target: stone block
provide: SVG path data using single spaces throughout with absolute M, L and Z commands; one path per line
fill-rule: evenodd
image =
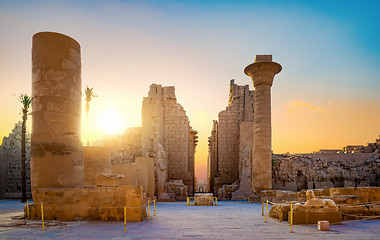
M 310 224 L 317 224 L 319 220 L 320 221 L 328 221 L 331 223 L 338 223 L 342 222 L 342 213 L 338 211 L 304 211 L 300 212 L 294 211 L 293 214 L 293 224 L 295 225 Z M 290 211 L 288 214 L 288 220 L 290 223 Z
M 95 177 L 95 185 L 98 186 L 116 187 L 118 184 L 119 179 L 124 177 L 123 175 L 111 174 L 96 174 Z
M 255 61 L 253 62 L 272 62 L 272 55 L 256 55 Z
M 104 147 L 92 146 L 85 146 L 83 150 L 84 152 L 84 175 L 85 185 L 95 185 L 95 178 L 96 174 L 100 174 L 102 173 L 107 174 L 111 174 L 112 173 L 111 164 L 111 157 L 110 150 Z
M 194 205 L 199 206 L 209 206 L 213 205 L 214 200 L 213 198 L 213 194 L 211 193 L 196 193 L 194 196 Z
M 271 202 L 280 203 L 283 201 L 296 201 L 298 197 L 296 192 L 279 190 L 264 190 L 262 191 L 261 192 L 261 202 L 266 202 L 266 200 L 270 201 Z
M 351 195 L 335 195 L 330 198 L 337 204 L 353 204 L 360 203 L 359 198 L 357 196 Z
M 290 210 L 290 206 L 288 205 L 282 205 L 281 207 L 281 204 L 273 204 L 270 210 L 269 211 L 269 216 L 280 220 L 283 221 L 287 221 L 288 219 L 288 214 Z
M 370 205 L 369 208 L 369 215 L 374 216 L 380 216 L 380 205 Z
M 329 231 L 329 222 L 327 221 L 318 221 L 318 230 L 321 231 Z
M 336 195 L 353 195 L 358 197 L 358 201 L 361 203 L 365 203 L 369 202 L 369 188 L 367 187 L 351 187 L 347 188 L 331 188 L 330 191 L 330 196 L 332 197 Z
M 368 201 L 371 202 L 380 201 L 380 187 L 369 187 L 369 197 Z
M 57 189 L 47 188 L 35 189 L 33 192 L 34 204 L 30 206 L 30 213 L 31 219 L 41 219 L 41 207 L 40 203 L 44 203 L 44 215 L 46 220 L 58 220 L 63 221 L 86 220 L 115 221 L 122 221 L 124 217 L 124 207 L 127 206 L 127 221 L 142 221 L 146 216 L 146 207 L 145 209 L 146 196 L 143 192 L 141 187 L 123 186 L 115 187 L 103 187 L 81 188 L 71 188 L 61 189 L 64 193 L 63 197 Z M 28 216 L 24 208 L 25 216 Z M 120 195 L 121 191 L 125 193 Z

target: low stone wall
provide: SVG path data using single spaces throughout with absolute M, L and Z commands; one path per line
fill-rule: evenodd
M 142 187 L 138 186 L 96 187 L 92 186 L 83 188 L 46 188 L 34 189 L 33 194 L 34 204 L 30 205 L 30 219 L 41 219 L 41 203 L 43 203 L 44 214 L 44 218 L 48 220 L 58 220 L 63 221 L 84 220 L 117 221 L 124 220 L 124 207 L 127 206 L 127 221 L 142 221 L 147 216 L 145 204 L 146 202 L 146 196 L 143 192 Z M 25 216 L 27 216 L 26 207 L 24 208 Z

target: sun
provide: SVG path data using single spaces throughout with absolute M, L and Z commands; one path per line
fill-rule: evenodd
M 99 124 L 99 128 L 103 130 L 104 134 L 109 135 L 122 133 L 125 129 L 126 125 L 126 123 L 121 116 L 119 112 L 115 109 L 111 107 L 107 108 L 102 114 L 101 112 L 98 123 Z

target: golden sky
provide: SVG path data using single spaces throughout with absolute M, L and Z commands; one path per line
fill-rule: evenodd
M 82 85 L 93 87 L 98 97 L 91 104 L 89 129 L 91 138 L 95 140 L 108 132 L 141 125 L 141 112 L 142 98 L 146 96 L 152 83 L 175 87 L 178 102 L 184 107 L 194 129 L 198 130 L 199 140 L 196 155 L 196 172 L 198 179 L 206 179 L 207 139 L 211 130 L 212 122 L 227 105 L 230 78 L 240 85 L 248 84 L 253 88 L 251 79 L 243 73 L 243 69 L 253 61 L 256 54 L 273 54 L 273 60 L 281 64 L 284 69 L 275 78 L 272 90 L 272 146 L 275 153 L 311 152 L 323 148 L 340 148 L 349 144 L 364 144 L 374 141 L 380 133 L 380 34 L 375 23 L 380 22 L 380 16 L 373 5 L 359 5 L 345 1 L 345 7 L 329 1 L 257 1 L 195 1 L 191 2 L 171 1 L 94 1 L 0 1 L 0 92 L 0 136 L 7 136 L 21 116 L 19 112 L 20 106 L 14 94 L 31 93 L 31 39 L 33 34 L 40 31 L 55 31 L 71 36 L 81 44 L 82 58 Z M 110 126 L 120 126 L 115 129 L 107 129 L 105 122 Z M 106 116 L 115 116 L 109 120 Z

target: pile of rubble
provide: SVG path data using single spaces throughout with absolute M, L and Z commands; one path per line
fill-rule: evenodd
M 283 155 L 274 159 L 273 170 L 273 188 L 276 189 L 298 191 L 302 189 L 316 189 L 321 188 L 344 187 L 380 186 L 380 157 L 369 159 L 360 164 L 347 161 L 336 161 L 330 162 L 324 161 L 319 158 L 313 158 L 302 155 Z

